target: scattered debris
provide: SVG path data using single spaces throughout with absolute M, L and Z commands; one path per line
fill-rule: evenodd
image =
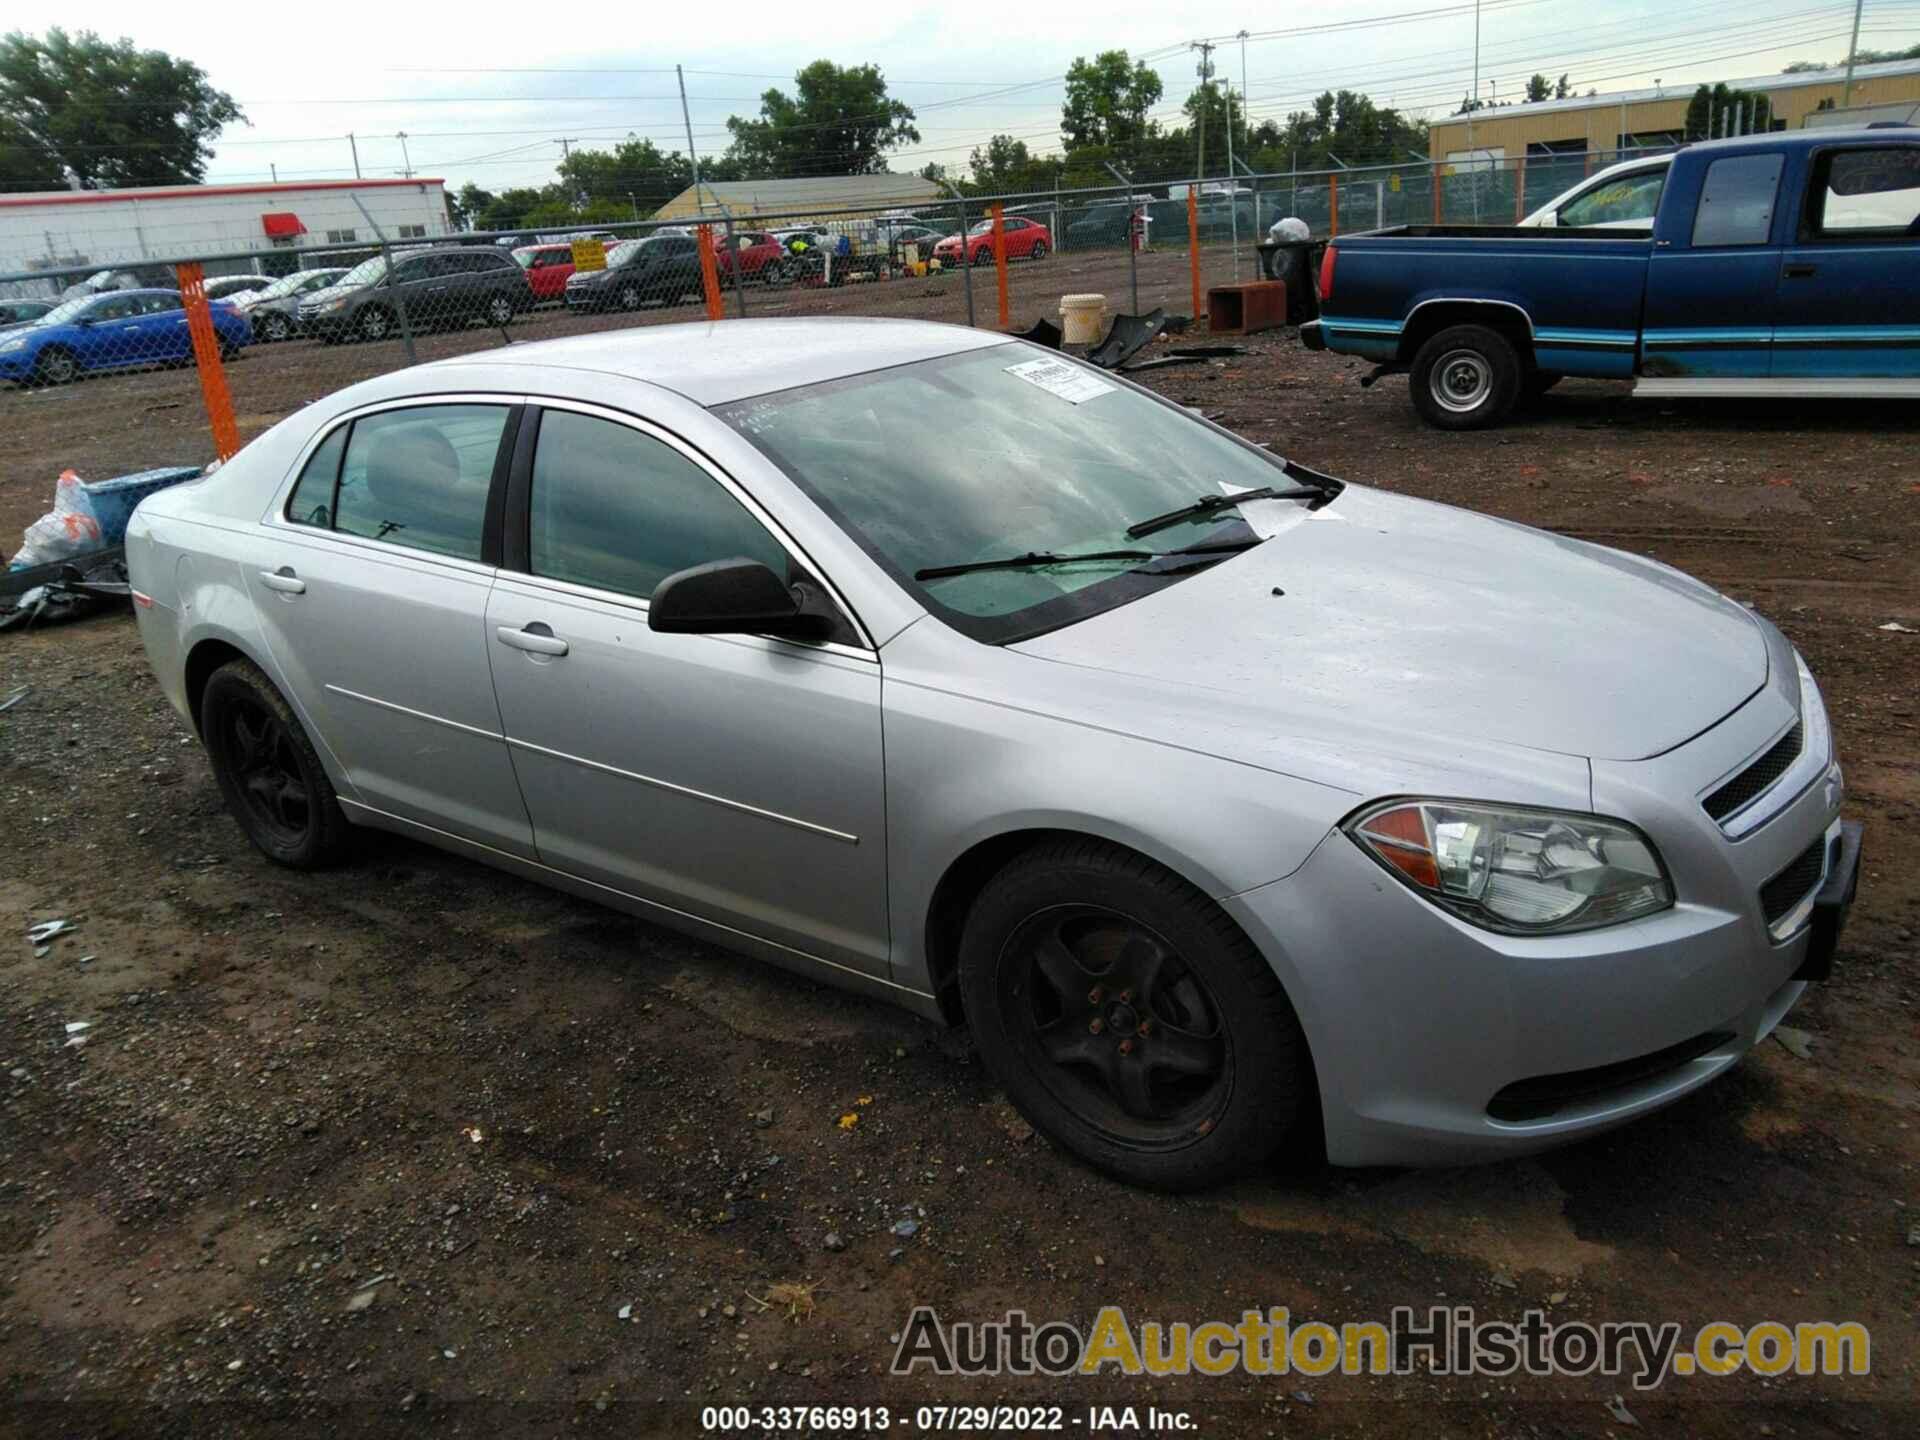
M 1517 1290 L 1518 1282 L 1510 1272 L 1503 1268 L 1497 1268 L 1492 1273 L 1490 1279 L 1492 1284 L 1497 1287 L 1508 1290 Z
M 21 687 L 8 696 L 4 701 L 0 701 L 0 712 L 4 712 L 17 704 L 30 693 L 30 687 Z
M 907 1218 L 896 1222 L 891 1228 L 891 1233 L 897 1237 L 904 1239 L 911 1238 L 917 1234 L 919 1229 L 919 1222 L 911 1218 Z
M 763 1129 L 768 1128 L 775 1122 L 775 1111 L 773 1107 L 766 1107 L 757 1112 L 754 1117 L 754 1123 L 757 1128 Z
M 91 1028 L 91 1022 L 83 1021 L 70 1022 L 65 1025 L 65 1033 L 72 1035 L 81 1033 Z
M 1773 1038 L 1783 1047 L 1802 1060 L 1811 1060 L 1813 1037 L 1810 1032 L 1785 1025 L 1777 1025 L 1773 1032 Z
M 72 922 L 65 919 L 57 919 L 32 926 L 28 932 L 28 940 L 35 945 L 44 945 L 59 935 L 67 933 L 78 927 Z
M 1905 634 L 1913 634 L 1920 633 L 1920 631 L 1906 626 L 1896 621 L 1890 621 L 1877 627 L 1880 631 Z
M 817 1284 L 803 1284 L 785 1282 L 772 1286 L 765 1297 L 754 1296 L 749 1292 L 747 1297 L 764 1311 L 784 1308 L 788 1321 L 796 1325 L 813 1314 L 815 1307 L 814 1294 L 819 1288 Z
M 856 1127 L 861 1117 L 857 1112 L 850 1111 L 841 1114 L 838 1120 L 838 1127 L 844 1131 L 849 1131 Z
M 1615 1421 L 1624 1425 L 1638 1428 L 1639 1422 L 1626 1406 L 1621 1396 L 1615 1395 L 1607 1403 L 1605 1407 L 1608 1413 Z
M 630 1321 L 632 1316 L 633 1307 L 631 1302 L 620 1307 L 616 1314 L 616 1318 L 621 1321 Z
M 473 1144 L 481 1144 L 484 1139 L 484 1133 L 480 1127 L 474 1126 L 461 1131 Z
M 828 1232 L 824 1239 L 824 1248 L 830 1252 L 838 1253 L 843 1251 L 847 1248 L 845 1239 L 837 1232 Z
M 0 597 L 11 597 L 10 607 L 0 611 L 0 631 L 24 630 L 37 623 L 82 618 L 129 599 L 131 590 L 126 574 L 123 549 L 101 550 L 69 562 L 60 562 L 0 576 Z
M 1105 337 L 1085 355 L 1086 360 L 1101 368 L 1116 369 L 1169 328 L 1169 319 L 1164 309 L 1157 308 L 1144 315 L 1116 315 Z
M 1048 348 L 1057 350 L 1061 348 L 1063 337 L 1062 328 L 1042 316 L 1029 330 L 1015 334 L 1014 338 L 1021 339 Z
M 394 1277 L 390 1274 L 382 1274 L 371 1278 L 365 1282 L 350 1296 L 344 1308 L 349 1313 L 356 1313 L 368 1309 L 374 1302 L 378 1293 L 378 1287 Z

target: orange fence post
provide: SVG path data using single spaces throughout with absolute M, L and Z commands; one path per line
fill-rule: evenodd
M 1192 314 L 1196 320 L 1203 314 L 1199 244 L 1197 192 L 1198 180 L 1187 193 L 1187 207 L 1191 284 Z
M 1432 187 L 1432 223 L 1437 226 L 1444 224 L 1444 178 L 1442 164 L 1436 160 L 1433 164 Z
M 240 448 L 237 424 L 220 354 L 221 345 L 213 326 L 210 309 L 205 295 L 203 266 L 196 262 L 178 265 L 176 270 L 216 454 L 221 461 L 229 460 Z
M 990 206 L 992 247 L 997 274 L 998 326 L 1003 330 L 1010 328 L 1007 258 L 1005 244 L 1003 203 L 996 201 Z
M 724 304 L 719 282 L 712 227 L 706 223 L 697 228 L 698 246 L 707 316 L 710 321 L 721 321 L 724 317 Z M 732 260 L 736 265 L 739 259 L 736 255 Z
M 1339 221 L 1338 187 L 1337 176 L 1330 173 L 1328 177 L 1329 191 L 1330 218 L 1329 233 L 1330 238 L 1337 237 Z
M 1516 195 L 1515 204 L 1515 224 L 1519 224 L 1524 218 L 1526 213 L 1525 198 L 1525 188 L 1526 163 L 1525 156 L 1516 157 L 1515 168 Z

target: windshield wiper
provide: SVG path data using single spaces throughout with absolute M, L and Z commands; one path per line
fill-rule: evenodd
M 1229 494 L 1204 495 L 1188 505 L 1144 520 L 1129 526 L 1126 533 L 1131 538 L 1138 538 L 1192 519 L 1202 518 L 1237 506 L 1243 502 L 1262 499 L 1304 499 L 1325 500 L 1328 493 L 1320 487 L 1280 489 L 1264 486 Z
M 1237 552 L 1261 543 L 1258 538 L 1171 551 L 1139 549 L 1115 549 L 1067 554 L 1051 552 L 1030 552 L 1026 554 L 923 568 L 914 573 L 915 580 L 923 581 L 985 571 L 1023 569 L 1070 563 L 1115 560 L 1152 560 L 1169 558 L 1206 557 Z

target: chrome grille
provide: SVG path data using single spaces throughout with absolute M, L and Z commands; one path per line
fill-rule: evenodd
M 1797 722 L 1784 736 L 1749 765 L 1704 798 L 1702 806 L 1713 820 L 1721 821 L 1741 810 L 1777 782 L 1800 756 L 1803 740 L 1803 726 Z

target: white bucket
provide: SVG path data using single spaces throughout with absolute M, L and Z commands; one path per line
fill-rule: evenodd
M 1098 342 L 1104 332 L 1106 317 L 1106 296 L 1098 293 L 1063 295 L 1059 306 L 1063 324 L 1064 343 L 1078 345 L 1090 345 Z

